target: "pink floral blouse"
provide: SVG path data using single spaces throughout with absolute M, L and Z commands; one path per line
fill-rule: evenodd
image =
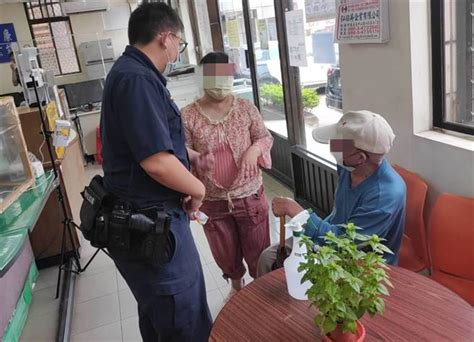
M 182 110 L 183 123 L 185 128 L 186 142 L 188 147 L 200 153 L 219 150 L 224 146 L 229 146 L 238 171 L 235 180 L 232 185 L 225 187 L 218 183 L 214 172 L 200 177 L 206 188 L 206 200 L 212 201 L 219 200 L 229 200 L 229 209 L 232 209 L 232 199 L 247 197 L 257 192 L 262 184 L 262 177 L 261 170 L 255 178 L 245 178 L 240 166 L 242 157 L 249 147 L 253 145 L 258 147 L 262 152 L 258 162 L 260 166 L 267 169 L 271 168 L 271 157 L 270 153 L 273 142 L 273 138 L 267 129 L 257 108 L 251 102 L 234 96 L 233 104 L 229 112 L 223 119 L 218 121 L 212 120 L 204 113 L 197 102 L 192 103 Z

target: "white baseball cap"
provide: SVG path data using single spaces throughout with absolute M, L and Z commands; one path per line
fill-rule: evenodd
M 336 139 L 353 140 L 356 148 L 369 152 L 380 154 L 384 154 L 388 153 L 393 144 L 395 135 L 391 127 L 388 123 L 381 115 L 365 110 L 358 111 L 350 111 L 343 115 L 336 124 L 315 128 L 312 133 L 314 139 L 318 142 L 326 144 L 331 140 Z

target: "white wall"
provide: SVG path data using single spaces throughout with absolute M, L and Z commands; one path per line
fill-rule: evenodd
M 390 41 L 385 44 L 340 44 L 340 55 L 344 111 L 362 109 L 367 109 L 382 114 L 392 126 L 397 136 L 394 147 L 389 156 L 390 161 L 398 164 L 421 175 L 428 182 L 430 189 L 428 201 L 430 206 L 439 192 L 449 192 L 474 197 L 474 156 L 471 149 L 457 147 L 418 136 L 414 134 L 414 118 L 418 122 L 430 122 L 429 118 L 432 114 L 429 95 L 430 86 L 429 81 L 430 66 L 428 21 L 423 19 L 423 14 L 427 16 L 427 0 L 412 1 L 411 6 L 412 11 L 423 11 L 422 17 L 410 19 L 410 5 L 408 0 L 390 1 Z M 412 59 L 411 33 L 424 32 L 420 45 L 414 44 L 413 49 L 426 49 L 415 51 Z M 466 140 L 465 144 L 473 144 Z
M 81 64 L 81 73 L 73 75 L 57 77 L 56 79 L 58 84 L 64 84 L 87 80 L 87 75 L 82 57 L 79 48 L 80 44 L 84 42 L 93 41 L 110 38 L 114 49 L 115 57 L 118 58 L 123 52 L 128 43 L 128 36 L 127 29 L 129 17 L 125 18 L 119 18 L 123 22 L 119 23 L 123 28 L 115 30 L 105 30 L 102 17 L 106 12 L 91 12 L 93 13 L 74 14 L 70 15 L 70 21 Z M 115 2 L 110 4 L 111 7 L 125 7 L 130 11 L 128 3 L 119 3 Z
M 13 23 L 18 41 L 31 41 L 31 36 L 24 9 L 23 3 L 13 3 L 9 4 L 0 4 L 0 23 Z M 9 63 L 2 63 L 0 66 L 0 94 L 16 92 L 20 91 L 22 87 L 14 87 L 11 81 L 11 71 Z

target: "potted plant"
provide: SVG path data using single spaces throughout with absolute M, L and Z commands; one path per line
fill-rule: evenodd
M 393 287 L 389 280 L 383 257 L 384 253 L 393 253 L 382 243 L 383 239 L 375 235 L 369 236 L 358 233 L 359 228 L 353 224 L 341 225 L 343 232 L 339 237 L 329 231 L 324 237 L 325 245 L 313 250 L 314 242 L 307 237 L 302 238 L 302 243 L 306 244 L 308 252 L 305 256 L 305 262 L 300 264 L 299 270 L 305 272 L 302 282 L 308 280 L 312 285 L 307 292 L 308 298 L 319 311 L 314 320 L 319 328 L 326 341 L 362 341 L 365 336 L 365 329 L 359 321 L 365 313 L 373 316 L 384 312 L 384 300 L 381 295 L 389 295 L 386 285 Z

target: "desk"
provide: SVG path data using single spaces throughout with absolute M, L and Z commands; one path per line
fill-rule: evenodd
M 443 340 L 474 341 L 474 309 L 454 293 L 428 278 L 398 267 L 392 267 L 390 271 L 391 280 L 396 288 L 390 289 L 391 296 L 386 298 L 386 310 L 384 315 L 379 315 L 372 319 L 367 315 L 361 320 L 367 331 L 366 341 L 380 340 L 393 341 L 438 341 Z M 317 309 L 309 308 L 309 302 L 295 300 L 288 295 L 283 268 L 256 280 L 235 295 L 223 308 L 216 320 L 209 341 L 318 341 L 320 337 L 319 331 L 312 322 Z

